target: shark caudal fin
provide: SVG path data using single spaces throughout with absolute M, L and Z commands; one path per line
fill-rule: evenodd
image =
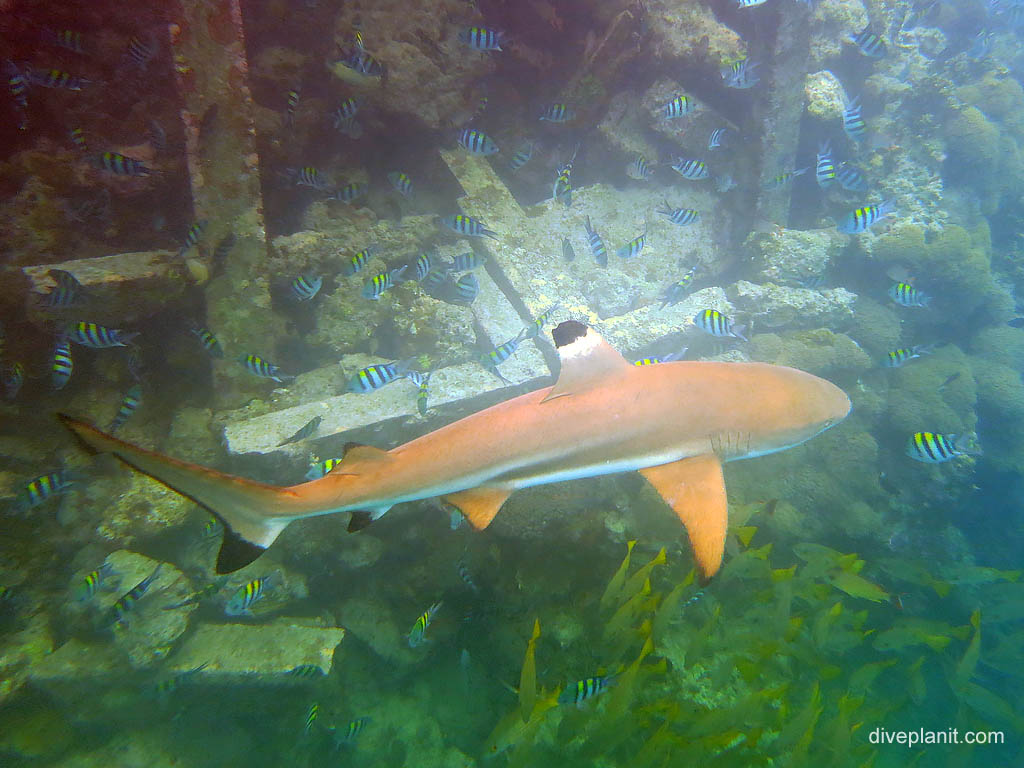
M 216 565 L 217 573 L 230 573 L 254 561 L 277 537 L 291 519 L 285 512 L 295 504 L 294 492 L 289 489 L 260 483 L 185 462 L 132 445 L 62 413 L 57 416 L 92 452 L 112 454 L 129 466 L 157 480 L 204 507 L 220 520 L 224 528 L 224 534 Z

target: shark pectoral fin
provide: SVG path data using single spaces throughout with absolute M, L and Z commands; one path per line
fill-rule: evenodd
M 492 486 L 480 486 L 444 496 L 444 501 L 458 508 L 476 530 L 481 530 L 487 527 L 492 521 L 505 501 L 511 493 L 511 489 Z
M 681 460 L 667 464 L 641 469 L 640 473 L 646 478 L 673 509 L 687 530 L 697 568 L 704 582 L 713 577 L 720 567 L 723 555 L 727 525 L 727 501 L 721 462 L 716 455 L 706 455 Z
M 294 511 L 296 516 L 302 516 L 305 511 L 302 500 L 290 489 L 264 484 L 185 462 L 130 444 L 96 429 L 90 425 L 62 414 L 57 414 L 61 421 L 93 452 L 110 453 L 126 464 L 200 504 L 217 517 L 224 527 L 224 536 L 216 567 L 218 573 L 229 573 L 251 563 L 274 541 L 290 520 L 289 511 Z
M 571 320 L 560 323 L 551 333 L 560 357 L 561 369 L 557 381 L 543 402 L 562 396 L 584 391 L 598 385 L 605 386 L 610 375 L 631 370 L 633 366 L 628 362 L 594 330 L 577 321 Z

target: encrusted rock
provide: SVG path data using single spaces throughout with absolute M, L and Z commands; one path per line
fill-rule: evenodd
M 846 94 L 842 85 L 831 71 L 824 70 L 808 74 L 805 79 L 805 92 L 807 108 L 807 112 L 814 117 L 824 121 L 832 121 L 841 120 L 845 105 Z
M 757 285 L 746 281 L 739 281 L 728 288 L 727 292 L 737 311 L 747 314 L 756 329 L 787 327 L 791 329 L 827 327 L 836 328 L 846 324 L 852 319 L 857 296 L 843 288 L 820 291 L 772 284 Z

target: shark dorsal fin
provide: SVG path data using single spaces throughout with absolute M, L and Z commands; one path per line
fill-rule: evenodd
M 544 401 L 590 389 L 610 377 L 626 372 L 634 368 L 594 330 L 575 320 L 561 322 L 551 333 L 560 357 L 561 369 L 558 379 Z
M 346 462 L 357 462 L 385 460 L 390 458 L 388 452 L 378 448 L 364 444 L 353 442 L 349 442 L 344 445 L 342 465 Z

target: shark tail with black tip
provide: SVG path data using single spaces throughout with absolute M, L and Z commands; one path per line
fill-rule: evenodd
M 268 548 L 291 520 L 303 515 L 303 506 L 292 489 L 257 482 L 185 462 L 130 444 L 103 432 L 88 424 L 63 414 L 57 414 L 59 418 L 91 452 L 110 453 L 126 464 L 151 477 L 209 510 L 223 524 L 224 534 L 216 565 L 217 573 L 231 573 L 251 563 Z

